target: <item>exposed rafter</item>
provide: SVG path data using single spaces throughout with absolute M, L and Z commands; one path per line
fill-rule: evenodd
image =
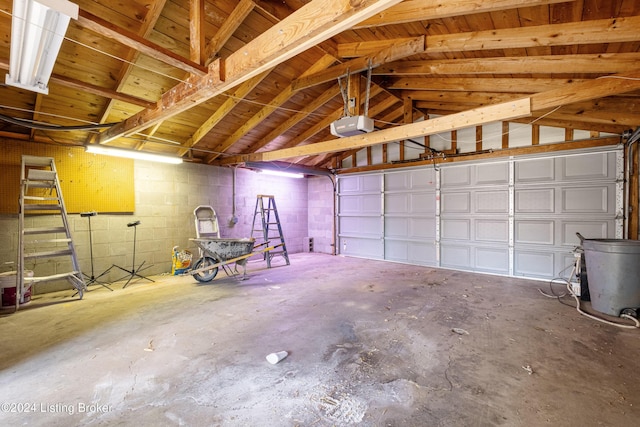
M 171 117 L 205 101 L 285 61 L 295 55 L 371 16 L 399 2 L 399 0 L 378 0 L 364 1 L 354 7 L 349 0 L 314 0 L 250 42 L 243 48 L 225 59 L 221 70 L 218 61 L 214 62 L 204 77 L 190 79 L 172 89 L 171 93 L 163 97 L 156 109 L 144 111 L 102 134 L 101 143 L 126 135 L 134 133 L 151 126 L 158 121 Z

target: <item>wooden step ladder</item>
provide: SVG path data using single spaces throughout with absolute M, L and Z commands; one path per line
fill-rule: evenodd
M 274 245 L 277 249 L 264 252 L 264 259 L 266 259 L 268 268 L 271 268 L 271 259 L 276 256 L 281 256 L 286 260 L 286 265 L 290 265 L 288 254 L 276 205 L 274 195 L 258 195 L 257 197 L 252 230 L 251 237 L 256 239 L 257 244 L 261 238 L 263 245 Z M 260 218 L 259 228 L 256 228 L 256 223 L 259 214 Z M 259 238 L 253 235 L 256 232 L 260 232 Z M 266 207 L 264 199 L 267 199 Z M 273 240 L 276 242 L 271 242 Z
M 59 180 L 53 158 L 24 155 L 22 157 L 19 206 L 19 241 L 17 266 L 16 311 L 24 300 L 27 292 L 35 283 L 64 279 L 69 281 L 81 299 L 86 286 L 83 276 L 80 270 L 72 238 Z M 52 260 L 55 264 L 55 274 L 39 275 L 36 271 L 32 277 L 25 277 L 25 268 L 28 263 L 33 263 L 33 269 L 37 270 L 39 260 Z M 70 271 L 58 272 L 58 268 L 66 269 L 67 265 Z M 36 227 L 35 222 L 46 226 Z M 68 264 L 63 260 L 68 258 Z

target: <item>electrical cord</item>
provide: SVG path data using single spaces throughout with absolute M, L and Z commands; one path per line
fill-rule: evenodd
M 627 314 L 621 314 L 620 317 L 629 319 L 635 323 L 635 325 L 621 324 L 609 321 L 590 314 L 582 310 L 579 298 L 575 294 L 571 288 L 570 283 L 567 287 L 568 291 L 575 300 L 576 302 L 576 310 L 581 314 L 589 318 L 603 323 L 622 328 L 633 329 L 640 328 L 640 322 L 635 318 Z
M 547 294 L 540 289 L 538 289 L 540 293 L 549 298 L 555 298 L 564 305 L 572 306 L 562 301 L 562 296 L 571 295 L 574 299 L 576 303 L 575 309 L 584 316 L 600 322 L 621 328 L 632 329 L 640 328 L 640 322 L 636 318 L 625 313 L 621 314 L 620 317 L 628 319 L 634 322 L 635 325 L 621 324 L 606 320 L 586 312 L 582 310 L 580 300 L 573 290 L 570 280 L 560 277 L 556 277 L 549 282 L 550 290 L 552 295 Z M 552 287 L 553 283 L 559 280 L 565 282 L 568 294 L 556 295 Z M 573 275 L 577 273 L 578 269 L 579 258 L 576 258 L 576 262 L 572 265 L 567 267 L 560 272 L 561 273 L 571 267 L 572 269 L 569 277 L 573 277 Z
M 16 125 L 32 129 L 51 131 L 63 131 L 86 130 L 94 130 L 112 127 L 116 123 L 82 125 L 72 126 L 63 126 L 44 124 L 36 123 L 30 120 L 10 117 L 2 114 L 0 114 L 0 120 Z

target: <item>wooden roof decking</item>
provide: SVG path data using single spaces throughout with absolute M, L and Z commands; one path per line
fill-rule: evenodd
M 617 134 L 640 125 L 640 0 L 500 0 L 443 2 L 432 0 L 309 0 L 262 1 L 258 0 L 133 0 L 117 4 L 104 0 L 79 0 L 80 20 L 71 22 L 51 79 L 49 96 L 0 85 L 0 115 L 59 126 L 106 123 L 113 124 L 109 129 L 50 132 L 0 120 L 0 137 L 72 145 L 98 143 L 183 156 L 187 160 L 212 164 L 233 164 L 244 161 L 287 160 L 310 166 L 331 167 L 357 149 L 469 125 L 457 115 L 463 114 L 473 126 L 492 121 L 512 121 L 564 128 Z M 368 66 L 372 72 L 369 112 L 379 130 L 363 137 L 335 139 L 329 132 L 329 123 L 343 115 L 344 104 L 337 78 L 350 82 L 351 97 L 357 98 L 362 112 Z M 0 45 L 0 74 L 8 71 L 12 0 L 0 0 L 0 27 L 4 33 Z M 412 117 L 439 117 L 424 127 L 404 125 Z

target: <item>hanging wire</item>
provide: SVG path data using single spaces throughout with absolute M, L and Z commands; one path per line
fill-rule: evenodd
M 9 123 L 31 129 L 51 131 L 74 131 L 95 130 L 109 128 L 116 124 L 115 123 L 99 124 L 94 124 L 71 126 L 62 126 L 40 123 L 27 119 L 15 118 L 0 114 L 0 120 Z
M 367 79 L 367 83 L 365 100 L 364 113 L 365 116 L 368 117 L 369 108 L 370 94 L 371 81 L 372 69 L 372 61 L 370 57 L 368 61 Z

